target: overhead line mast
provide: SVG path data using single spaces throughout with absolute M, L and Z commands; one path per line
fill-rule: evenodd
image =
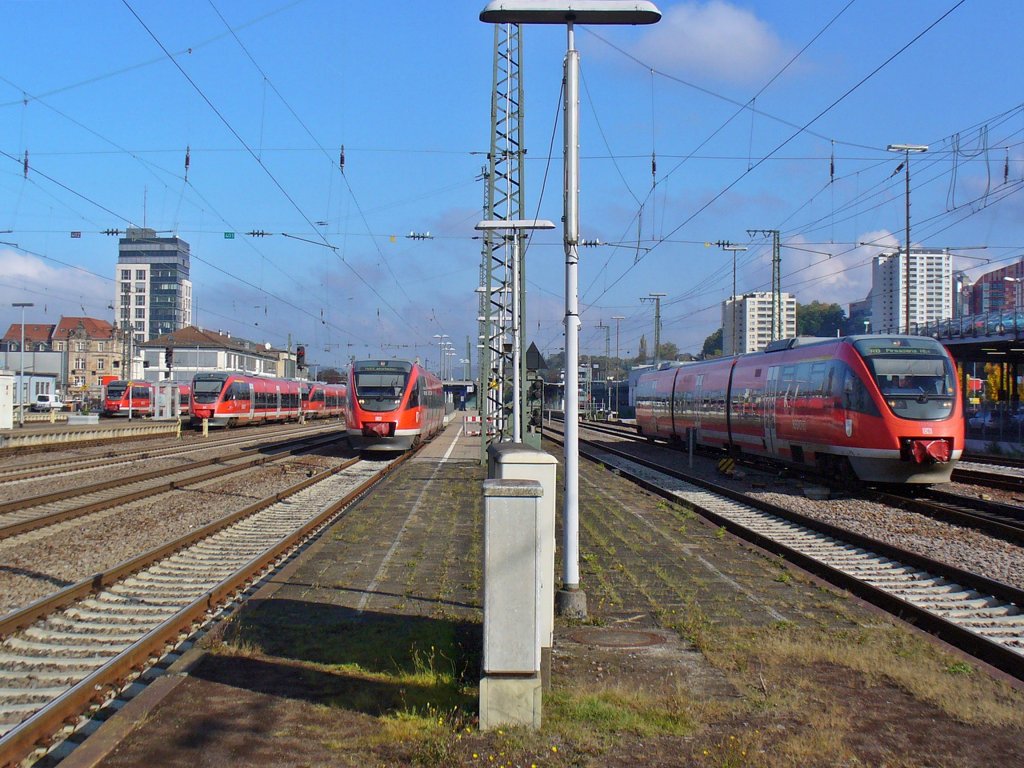
M 493 424 L 496 440 L 511 434 L 510 406 L 504 392 L 511 391 L 513 374 L 512 347 L 514 288 L 512 235 L 484 229 L 479 308 L 479 334 L 481 338 L 479 407 L 482 424 L 480 463 L 486 462 L 488 427 Z M 522 220 L 523 167 L 522 118 L 523 89 L 520 71 L 521 51 L 521 29 L 519 24 L 494 24 L 493 87 L 491 105 L 491 140 L 485 177 L 486 191 L 484 220 Z

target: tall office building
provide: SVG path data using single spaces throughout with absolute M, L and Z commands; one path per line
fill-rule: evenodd
M 722 341 L 724 355 L 740 354 L 762 350 L 772 339 L 772 292 L 751 292 L 735 298 L 735 334 L 733 320 L 734 299 L 729 299 L 722 303 L 723 332 Z M 794 295 L 787 293 L 781 293 L 781 327 L 776 334 L 776 338 L 788 338 L 796 335 L 796 300 Z
M 192 284 L 190 280 L 190 248 L 188 243 L 177 237 L 157 237 L 155 230 L 144 228 L 129 228 L 119 243 L 119 255 L 115 278 L 116 292 L 115 302 L 117 325 L 123 330 L 130 328 L 137 344 L 185 327 L 192 325 Z
M 909 268 L 909 307 L 910 331 L 953 316 L 953 280 L 952 257 L 946 250 L 911 248 Z M 902 249 L 896 253 L 882 254 L 873 258 L 871 328 L 876 333 L 906 332 L 907 302 L 907 271 L 906 252 Z

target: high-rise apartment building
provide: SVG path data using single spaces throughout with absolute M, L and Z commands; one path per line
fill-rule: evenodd
M 135 342 L 139 343 L 188 326 L 192 324 L 192 284 L 190 280 L 190 248 L 188 243 L 177 237 L 157 237 L 155 230 L 144 228 L 129 228 L 119 243 L 119 254 L 115 280 L 117 294 L 114 305 L 117 324 L 122 330 L 132 328 Z
M 740 354 L 762 350 L 772 339 L 772 292 L 751 292 L 725 301 L 722 305 L 723 331 L 722 342 L 724 355 Z M 796 336 L 796 297 L 788 293 L 781 293 L 781 327 L 776 334 L 777 339 Z M 733 312 L 735 300 L 735 331 L 734 333 Z
M 910 333 L 927 325 L 953 316 L 953 280 L 952 257 L 947 250 L 911 248 L 909 266 L 909 309 Z M 902 249 L 895 253 L 881 254 L 872 260 L 872 295 L 871 330 L 877 333 L 907 332 L 907 270 L 906 252 Z

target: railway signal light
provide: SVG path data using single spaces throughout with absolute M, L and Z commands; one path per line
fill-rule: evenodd
M 173 359 L 173 348 L 169 347 L 165 349 L 165 355 L 166 365 L 169 370 L 172 367 Z
M 296 362 L 297 368 L 301 369 L 305 367 L 305 347 L 302 345 L 298 345 L 296 349 Z

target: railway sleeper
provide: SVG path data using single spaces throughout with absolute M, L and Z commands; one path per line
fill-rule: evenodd
M 130 644 L 138 638 L 138 631 L 116 634 L 111 632 L 83 631 L 63 631 L 47 630 L 40 627 L 29 627 L 21 633 L 23 637 L 40 642 L 75 644 L 79 642 L 87 642 L 99 644 Z
M 70 657 L 81 656 L 85 657 L 96 656 L 115 656 L 130 644 L 120 643 L 113 645 L 106 643 L 93 642 L 74 644 L 29 640 L 17 637 L 7 638 L 4 644 L 6 648 L 34 657 L 40 655 L 47 657 L 56 653 Z
M 28 671 L 34 673 L 38 669 L 59 669 L 73 675 L 78 674 L 83 677 L 107 663 L 109 659 L 105 656 L 77 657 L 51 657 L 40 659 L 0 651 L 0 666 L 11 672 L 21 672 Z
M 963 608 L 945 612 L 941 615 L 950 618 L 962 618 L 968 621 L 972 619 L 983 620 L 997 620 L 1010 621 L 1019 620 L 1023 613 L 1019 607 L 993 597 L 987 600 L 974 601 L 980 604 L 977 609 Z
M 66 692 L 67 686 L 58 687 L 18 687 L 14 688 L 0 687 L 0 707 L 4 711 L 8 711 L 19 704 L 32 702 L 45 703 Z

